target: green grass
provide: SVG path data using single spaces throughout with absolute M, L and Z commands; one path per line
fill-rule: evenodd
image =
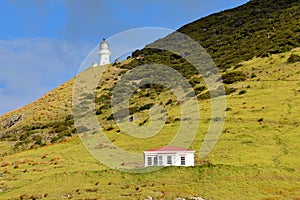
M 29 197 L 33 196 L 39 198 L 45 196 L 50 199 L 59 199 L 64 197 L 68 194 L 77 199 L 82 198 L 119 199 L 141 199 L 151 196 L 157 198 L 171 199 L 178 197 L 201 196 L 210 199 L 288 199 L 299 197 L 299 167 L 292 169 L 276 167 L 269 167 L 261 163 L 256 165 L 248 164 L 205 164 L 200 166 L 184 168 L 185 167 L 169 167 L 152 173 L 140 174 L 128 174 L 110 169 L 100 164 L 88 154 L 77 138 L 67 143 L 41 148 L 37 150 L 32 150 L 6 157 L 5 161 L 9 161 L 9 165 L 1 168 L 6 171 L 0 186 L 4 186 L 5 192 L 1 192 L 1 198 L 5 199 L 10 198 L 17 198 L 25 194 Z M 222 142 L 218 146 L 227 147 Z M 235 153 L 230 153 L 226 152 L 227 155 L 235 155 Z M 246 154 L 242 156 L 248 157 L 250 155 Z M 14 169 L 17 164 L 18 168 Z M 46 154 L 48 156 L 43 159 Z
M 197 134 L 190 148 L 196 150 L 196 167 L 170 167 L 150 173 L 136 174 L 121 172 L 111 169 L 97 161 L 86 149 L 75 133 L 71 114 L 74 78 L 30 104 L 0 117 L 0 199 L 60 199 L 64 198 L 83 199 L 144 199 L 149 196 L 159 199 L 172 199 L 179 197 L 199 196 L 208 199 L 263 199 L 268 200 L 289 199 L 300 200 L 300 134 L 300 65 L 297 61 L 300 49 L 289 50 L 299 46 L 299 1 L 293 0 L 288 2 L 283 0 L 270 1 L 266 0 L 254 0 L 243 6 L 216 14 L 196 21 L 177 30 L 188 35 L 200 43 L 212 56 L 223 75 L 238 74 L 246 81 L 225 85 L 236 91 L 227 96 L 226 121 L 220 138 L 210 154 L 204 158 L 197 157 L 210 122 L 211 100 L 199 100 L 201 117 Z M 123 133 L 115 123 L 109 119 L 112 113 L 109 107 L 111 92 L 114 85 L 128 69 L 141 64 L 157 62 L 171 66 L 188 78 L 194 89 L 199 87 L 198 97 L 204 99 L 208 96 L 202 77 L 197 73 L 192 66 L 172 53 L 146 49 L 133 52 L 133 57 L 121 63 L 109 67 L 98 84 L 96 96 L 98 119 L 107 136 L 116 145 L 128 151 L 138 152 L 168 144 L 179 128 L 181 111 L 174 94 L 165 90 L 157 94 L 155 89 L 140 89 L 130 101 L 131 107 L 138 109 L 149 103 L 162 103 L 168 114 L 167 123 L 161 131 L 153 137 L 142 139 L 135 138 Z M 138 119 L 134 123 L 144 126 L 149 124 L 149 109 L 132 113 Z M 3 124 L 9 117 L 23 115 L 23 119 L 10 128 L 3 128 Z M 46 146 L 33 145 L 37 136 L 41 137 Z M 97 69 L 90 69 L 83 73 L 98 74 Z M 143 59 L 135 59 L 139 54 Z M 90 98 L 92 94 L 83 95 Z M 82 105 L 87 104 L 83 98 Z
M 201 116 L 198 133 L 191 147 L 196 150 L 196 166 L 187 168 L 181 167 L 169 167 L 152 173 L 132 174 L 113 170 L 100 163 L 87 152 L 80 139 L 76 137 L 66 142 L 3 156 L 0 159 L 0 173 L 4 174 L 0 181 L 0 187 L 3 191 L 0 195 L 0 199 L 19 199 L 22 195 L 25 199 L 30 197 L 56 199 L 71 197 L 78 199 L 96 198 L 101 199 L 145 199 L 148 195 L 158 199 L 172 199 L 179 197 L 199 196 L 210 199 L 300 199 L 300 166 L 299 162 L 300 152 L 300 115 L 300 67 L 299 63 L 287 64 L 286 60 L 292 52 L 283 53 L 264 58 L 256 58 L 242 63 L 238 69 L 228 69 L 228 71 L 242 71 L 248 76 L 246 81 L 233 83 L 230 87 L 237 88 L 237 91 L 227 96 L 227 117 L 220 139 L 208 157 L 200 159 L 198 154 L 207 129 L 210 117 L 210 100 L 199 101 Z M 153 137 L 145 139 L 137 139 L 117 131 L 118 127 L 112 123 L 113 129 L 105 133 L 117 145 L 127 150 L 138 152 L 163 145 L 168 143 L 178 128 L 180 121 L 173 121 L 164 127 L 160 133 Z M 151 100 L 141 96 L 146 103 L 153 101 L 166 103 L 172 96 L 167 92 L 163 92 Z M 166 105 L 166 110 L 173 119 L 180 116 L 180 105 Z M 105 126 L 110 123 L 106 120 L 110 113 L 107 109 L 103 114 L 98 116 L 101 123 Z M 10 142 L 0 141 L 1 153 L 9 151 Z M 147 111 L 135 113 L 142 120 L 147 118 Z M 140 106 L 140 101 L 133 99 L 133 106 Z M 293 54 L 299 54 L 300 50 L 295 50 Z M 246 90 L 242 95 L 238 92 L 242 90 Z

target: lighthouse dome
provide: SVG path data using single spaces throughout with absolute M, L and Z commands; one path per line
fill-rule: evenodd
M 100 49 L 108 49 L 109 48 L 109 44 L 108 43 L 104 38 L 100 44 Z

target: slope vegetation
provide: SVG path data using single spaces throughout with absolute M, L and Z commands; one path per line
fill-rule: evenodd
M 227 116 L 225 125 L 220 139 L 210 155 L 204 159 L 196 158 L 196 167 L 189 168 L 171 167 L 152 173 L 140 174 L 130 174 L 116 171 L 101 164 L 90 155 L 84 147 L 79 139 L 75 138 L 64 143 L 56 144 L 1 157 L 1 180 L 0 187 L 3 191 L 0 195 L 3 199 L 18 198 L 47 198 L 51 199 L 66 198 L 86 199 L 90 198 L 107 199 L 144 199 L 150 196 L 155 198 L 172 199 L 179 197 L 199 196 L 208 199 L 296 199 L 300 198 L 299 174 L 300 170 L 298 159 L 300 155 L 299 142 L 300 120 L 299 116 L 300 90 L 300 62 L 287 63 L 291 55 L 300 55 L 300 50 L 284 53 L 264 58 L 256 58 L 240 63 L 240 67 L 229 71 L 241 71 L 249 77 L 245 81 L 232 83 L 231 87 L 237 90 L 227 96 Z M 106 133 L 115 144 L 125 149 L 139 152 L 147 148 L 163 145 L 170 141 L 181 120 L 172 120 L 160 134 L 147 140 L 133 139 L 127 135 L 120 133 L 116 125 L 107 123 L 111 127 Z M 200 146 L 208 126 L 210 115 L 210 100 L 201 100 L 200 104 L 202 116 L 198 133 L 191 147 L 199 152 Z M 173 119 L 179 115 L 179 107 L 174 105 L 167 108 L 169 116 Z M 106 126 L 108 113 L 99 114 L 99 120 Z M 163 102 L 167 102 L 170 97 L 165 91 L 158 95 Z M 143 112 L 138 112 L 142 122 Z M 110 74 L 117 74 L 113 67 Z
M 0 199 L 35 199 L 44 198 L 55 199 L 66 198 L 87 199 L 91 198 L 106 199 L 144 199 L 150 196 L 156 199 L 172 199 L 179 197 L 201 196 L 210 199 L 300 199 L 300 166 L 298 160 L 300 153 L 299 145 L 300 103 L 300 50 L 295 48 L 300 46 L 299 38 L 300 34 L 299 23 L 300 4 L 298 0 L 253 0 L 243 6 L 209 16 L 191 23 L 178 30 L 188 35 L 201 44 L 213 58 L 221 73 L 227 96 L 226 120 L 221 137 L 211 153 L 205 158 L 196 157 L 196 166 L 191 168 L 170 167 L 150 174 L 127 174 L 113 170 L 100 163 L 88 153 L 78 136 L 77 131 L 86 132 L 87 127 L 75 128 L 72 110 L 72 99 L 74 79 L 63 84 L 40 99 L 24 107 L 6 114 L 0 117 Z M 190 148 L 195 149 L 198 154 L 211 120 L 211 105 L 210 94 L 201 74 L 181 56 L 165 51 L 151 48 L 152 43 L 145 48 L 134 52 L 130 58 L 122 62 L 110 65 L 103 75 L 96 88 L 96 94 L 84 93 L 79 103 L 81 108 L 87 108 L 88 102 L 95 101 L 95 114 L 107 137 L 117 146 L 128 151 L 137 152 L 169 144 L 180 126 L 181 120 L 181 104 L 173 93 L 161 85 L 147 84 L 136 91 L 130 99 L 130 113 L 137 125 L 142 127 L 150 124 L 149 111 L 154 104 L 162 105 L 167 113 L 166 124 L 157 135 L 144 139 L 131 137 L 120 130 L 114 121 L 110 104 L 111 96 L 115 86 L 125 73 L 137 66 L 149 63 L 158 63 L 168 65 L 182 74 L 192 86 L 199 101 L 201 116 L 196 136 Z M 172 42 L 169 36 L 154 43 Z M 96 72 L 94 67 L 77 76 Z M 110 148 L 112 145 L 100 144 L 96 148 Z

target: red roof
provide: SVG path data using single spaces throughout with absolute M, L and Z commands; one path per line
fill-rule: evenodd
M 164 147 L 154 148 L 156 149 L 146 150 L 145 152 L 160 151 L 169 151 L 173 152 L 176 151 L 174 152 L 181 151 L 194 151 L 189 149 L 179 147 L 171 146 L 162 146 Z

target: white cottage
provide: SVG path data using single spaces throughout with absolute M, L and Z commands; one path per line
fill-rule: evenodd
M 194 155 L 195 151 L 193 150 L 178 147 L 170 146 L 165 146 L 163 147 L 162 147 L 150 150 L 144 151 L 144 159 L 145 167 L 150 166 L 194 166 Z

